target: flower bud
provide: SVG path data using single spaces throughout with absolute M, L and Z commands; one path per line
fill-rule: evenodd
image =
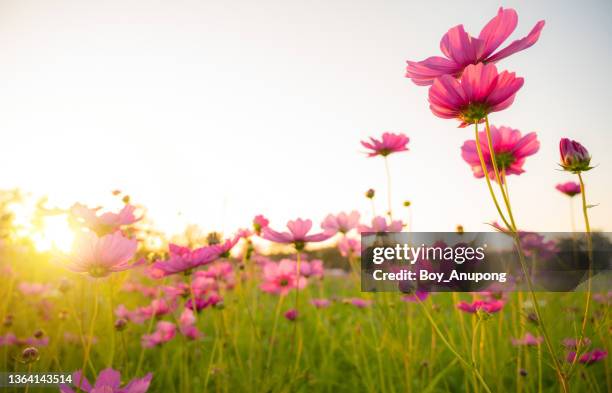
M 123 331 L 127 326 L 127 320 L 123 318 L 120 318 L 115 321 L 114 326 L 117 331 Z
M 34 347 L 27 347 L 22 351 L 21 358 L 22 363 L 28 364 L 36 362 L 39 358 L 39 351 Z
M 589 167 L 591 157 L 587 149 L 578 142 L 563 137 L 560 141 L 560 145 L 561 166 L 567 171 L 578 173 L 589 170 L 593 167 Z
M 366 198 L 371 199 L 373 199 L 375 196 L 375 190 L 373 189 L 368 189 L 365 194 Z
M 464 229 L 462 225 L 457 225 L 456 228 L 456 233 L 458 234 L 462 234 L 464 233 Z
M 39 339 L 43 337 L 44 337 L 45 334 L 43 330 L 39 329 L 35 331 L 33 335 L 35 338 Z
M 411 206 L 411 202 L 407 200 L 406 199 L 403 203 L 404 208 L 405 207 L 409 207 Z

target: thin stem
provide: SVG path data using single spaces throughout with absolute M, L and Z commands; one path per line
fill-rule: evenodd
M 95 322 L 97 318 L 98 310 L 98 284 L 96 281 L 93 286 L 94 294 L 94 307 L 90 324 L 90 328 L 88 333 L 86 345 L 84 349 L 83 361 L 81 369 L 84 376 L 85 368 L 89 360 L 91 348 L 93 340 L 93 336 L 94 332 Z M 79 381 L 77 388 L 77 393 L 81 391 L 81 385 L 83 381 L 84 377 L 82 376 Z
M 281 307 L 284 299 L 284 295 L 280 295 L 279 299 L 276 306 L 274 319 L 272 331 L 270 338 L 268 354 L 267 358 L 266 365 L 264 372 L 267 372 L 270 366 L 272 355 L 274 343 L 276 336 L 277 326 Z
M 584 335 L 586 330 L 586 325 L 588 317 L 592 288 L 592 267 L 593 249 L 591 229 L 588 214 L 588 206 L 586 200 L 586 195 L 584 182 L 581 173 L 578 173 L 579 182 L 580 182 L 582 204 L 582 208 L 585 224 L 587 247 L 588 262 L 587 285 L 587 293 L 586 297 L 585 310 L 582 321 L 580 335 L 576 347 L 576 355 L 573 360 L 570 372 L 572 371 L 580 355 L 580 351 L 583 346 Z
M 387 193 L 388 211 L 388 215 L 391 220 L 393 219 L 392 207 L 391 188 L 391 178 L 388 160 L 387 156 L 384 157 L 386 175 L 387 183 Z

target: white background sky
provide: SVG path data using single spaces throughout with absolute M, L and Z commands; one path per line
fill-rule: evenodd
M 457 127 L 457 122 L 435 118 L 428 109 L 426 88 L 417 87 L 404 77 L 405 59 L 420 60 L 439 53 L 439 39 L 452 26 L 461 23 L 475 36 L 501 5 L 518 9 L 519 25 L 512 39 L 525 35 L 540 18 L 547 24 L 537 45 L 502 62 L 498 68 L 514 70 L 527 81 L 510 110 L 492 116 L 491 123 L 538 132 L 542 151 L 527 160 L 525 175 L 510 177 L 511 194 L 519 225 L 526 229 L 556 231 L 569 230 L 568 201 L 554 189 L 555 183 L 572 179 L 570 175 L 557 171 L 559 137 L 566 136 L 581 140 L 590 150 L 598 167 L 586 175 L 589 201 L 601 204 L 591 211 L 594 228 L 612 231 L 612 208 L 610 115 L 612 70 L 610 17 L 611 1 L 492 2 L 488 1 L 271 1 L 17 0 L 0 0 L 0 188 L 18 187 L 36 194 L 48 194 L 53 202 L 66 206 L 77 200 L 94 205 L 105 202 L 111 189 L 127 190 L 134 200 L 147 206 L 158 227 L 168 232 L 179 232 L 186 223 L 196 223 L 208 229 L 230 229 L 247 225 L 254 214 L 264 213 L 276 227 L 297 216 L 319 220 L 330 212 L 359 209 L 369 216 L 369 206 L 362 193 L 371 186 L 379 191 L 378 211 L 385 209 L 383 161 L 365 158 L 358 140 L 387 130 L 404 132 L 410 136 L 410 152 L 390 157 L 397 214 L 403 199 L 412 200 L 414 230 L 452 231 L 459 222 L 472 231 L 488 229 L 483 223 L 497 218 L 483 180 L 476 180 L 460 156 L 460 145 L 474 133 Z

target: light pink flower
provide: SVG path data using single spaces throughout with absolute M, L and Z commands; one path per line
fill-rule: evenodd
M 464 29 L 463 25 L 459 25 L 452 28 L 444 35 L 440 43 L 440 48 L 445 57 L 436 56 L 430 57 L 420 62 L 408 61 L 406 76 L 416 84 L 422 86 L 431 85 L 435 78 L 447 75 L 454 77 L 459 77 L 468 65 L 480 63 L 494 63 L 513 54 L 528 48 L 536 43 L 545 24 L 543 20 L 538 22 L 527 36 L 513 42 L 505 48 L 493 53 L 512 33 L 517 26 L 518 16 L 514 9 L 504 9 L 500 7 L 498 13 L 481 31 L 478 38 L 470 36 Z
M 208 264 L 212 262 L 219 257 L 223 248 L 216 245 L 203 247 L 192 250 L 186 247 L 179 246 L 174 244 L 169 244 L 169 258 L 164 261 L 157 261 L 151 266 L 151 270 L 154 272 L 154 276 L 162 277 L 182 272 L 187 272 L 200 266 Z
M 100 208 L 92 209 L 78 203 L 72 206 L 71 212 L 73 216 L 84 223 L 89 228 L 101 236 L 110 233 L 114 232 L 124 225 L 130 225 L 140 220 L 142 218 L 136 218 L 134 214 L 136 207 L 132 205 L 126 204 L 119 213 L 106 212 L 101 215 L 96 214 Z
M 503 126 L 498 127 L 490 126 L 491 140 L 496 158 L 497 167 L 500 172 L 504 170 L 506 175 L 519 175 L 523 173 L 523 166 L 527 157 L 536 153 L 539 150 L 540 144 L 534 131 L 522 136 L 519 130 Z M 470 166 L 475 177 L 480 178 L 484 177 L 481 164 L 479 159 L 475 140 L 467 140 L 463 145 L 461 149 L 462 153 L 462 157 Z M 495 180 L 495 174 L 491 159 L 489 147 L 485 130 L 479 132 L 480 146 L 486 166 L 489 178 Z
M 378 233 L 387 232 L 401 232 L 403 227 L 403 223 L 399 220 L 395 220 L 389 223 L 387 222 L 386 218 L 381 216 L 377 216 L 372 219 L 371 226 L 363 225 L 359 225 L 359 232 L 363 233 L 364 232 Z
M 537 337 L 532 335 L 532 334 L 528 332 L 521 338 L 512 338 L 512 345 L 517 346 L 535 346 L 540 345 L 543 341 L 543 337 L 539 336 Z
M 498 74 L 497 68 L 492 64 L 485 64 L 480 63 L 475 65 L 468 65 L 459 80 L 449 75 L 444 75 L 436 79 L 429 90 L 430 109 L 436 116 L 447 119 L 457 119 L 461 121 L 460 127 L 482 122 L 488 114 L 506 109 L 513 103 L 516 94 L 523 84 L 524 79 L 506 71 Z
M 144 393 L 148 391 L 150 383 L 152 379 L 152 374 L 148 373 L 145 377 L 134 379 L 125 386 L 121 388 L 121 372 L 108 368 L 101 371 L 93 387 L 84 375 L 83 377 L 82 371 L 77 371 L 72 374 L 72 384 L 76 390 L 89 393 Z M 76 391 L 68 385 L 62 384 L 60 387 L 60 393 L 73 393 Z
M 297 288 L 302 289 L 307 285 L 307 280 L 297 273 L 297 267 L 295 262 L 287 259 L 285 259 L 277 263 L 267 263 L 263 269 L 263 282 L 260 286 L 261 290 L 265 292 L 283 296 L 289 293 L 293 289 Z
M 563 339 L 562 344 L 565 348 L 574 350 L 577 349 L 578 344 L 579 340 L 575 338 L 567 338 Z M 587 337 L 583 337 L 582 340 L 582 347 L 587 347 L 591 345 L 591 340 Z
M 311 261 L 301 261 L 300 266 L 300 274 L 305 277 L 315 277 L 322 278 L 324 274 L 323 260 L 313 260 Z
M 359 239 L 350 238 L 346 237 L 342 237 L 338 243 L 338 248 L 340 253 L 343 257 L 347 257 L 350 255 L 359 255 L 361 252 L 361 243 Z
M 334 235 L 339 232 L 344 234 L 355 228 L 359 225 L 360 215 L 359 211 L 353 211 L 349 214 L 342 212 L 335 216 L 330 214 L 325 218 L 320 227 L 328 234 Z
M 53 286 L 51 284 L 33 283 L 25 282 L 21 282 L 18 287 L 22 294 L 29 296 L 33 296 L 42 295 L 52 290 Z
M 169 341 L 176 335 L 176 325 L 170 322 L 164 321 L 159 321 L 156 326 L 156 330 L 151 334 L 146 334 L 141 337 L 142 346 L 146 348 L 150 348 L 155 346 L 160 345 Z
M 311 304 L 317 308 L 327 308 L 331 303 L 328 299 L 320 298 L 318 299 L 316 298 L 311 300 Z
M 269 220 L 267 219 L 262 215 L 256 215 L 253 220 L 253 227 L 255 231 L 255 233 L 259 235 L 261 233 L 262 229 L 268 227 L 269 223 Z
M 370 136 L 370 141 L 361 141 L 362 146 L 370 150 L 368 153 L 368 157 L 382 156 L 385 157 L 393 153 L 408 151 L 407 145 L 410 139 L 405 134 L 401 133 L 397 134 L 394 133 L 384 132 L 380 141 Z
M 77 238 L 74 245 L 71 260 L 68 268 L 76 272 L 87 273 L 93 277 L 104 277 L 113 272 L 117 272 L 129 269 L 134 266 L 127 263 L 135 254 L 137 247 L 137 241 L 132 239 L 125 238 L 120 232 L 117 232 L 100 237 L 93 233 L 89 232 L 80 234 Z
M 308 234 L 312 227 L 312 223 L 311 219 L 303 220 L 299 218 L 295 220 L 287 223 L 288 232 L 278 232 L 268 227 L 263 228 L 263 238 L 274 242 L 286 244 L 293 244 L 297 250 L 303 249 L 306 243 L 313 242 L 320 242 L 328 239 L 332 236 L 324 233 L 320 233 L 309 235 Z
M 558 184 L 557 184 L 555 188 L 559 191 L 566 195 L 570 197 L 573 197 L 581 193 L 581 188 L 579 184 L 575 182 L 571 181 L 567 181 L 569 182 Z
M 373 301 L 369 299 L 357 298 L 353 298 L 345 299 L 345 303 L 349 303 L 358 308 L 364 308 L 368 307 L 372 305 Z

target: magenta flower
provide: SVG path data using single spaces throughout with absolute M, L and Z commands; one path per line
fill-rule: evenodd
M 429 295 L 429 292 L 425 290 L 420 289 L 416 289 L 414 293 L 402 296 L 401 300 L 405 302 L 417 303 L 426 300 Z
M 407 145 L 410 139 L 404 134 L 399 132 L 399 134 L 384 132 L 380 141 L 370 136 L 370 141 L 361 141 L 362 146 L 370 150 L 368 153 L 368 157 L 382 156 L 385 157 L 393 153 L 408 151 Z
M 328 299 L 322 298 L 315 298 L 310 301 L 313 306 L 317 308 L 327 308 L 331 303 Z
M 196 268 L 210 263 L 219 257 L 223 248 L 216 245 L 203 247 L 192 250 L 186 247 L 179 246 L 174 244 L 169 244 L 169 258 L 164 261 L 156 261 L 151 267 L 154 277 L 162 277 L 182 272 L 188 272 Z
M 521 175 L 524 171 L 522 168 L 525 162 L 526 157 L 535 154 L 539 149 L 540 145 L 536 133 L 532 132 L 522 136 L 519 130 L 503 126 L 498 127 L 490 126 L 491 140 L 496 158 L 497 167 L 500 172 L 504 171 L 506 175 Z M 484 177 L 481 164 L 479 159 L 475 140 L 467 140 L 463 145 L 461 149 L 462 153 L 462 157 L 470 166 L 475 177 L 480 178 Z M 495 174 L 485 131 L 479 132 L 480 145 L 487 170 L 489 178 L 495 180 Z
M 403 223 L 399 220 L 395 220 L 388 223 L 385 217 L 378 216 L 373 218 L 371 222 L 371 226 L 363 225 L 359 225 L 359 232 L 363 233 L 364 232 L 378 233 L 387 232 L 401 232 L 403 227 Z
M 471 303 L 469 303 L 462 301 L 457 304 L 457 308 L 465 312 L 471 313 L 475 313 L 481 310 L 486 312 L 490 314 L 495 313 L 499 311 L 503 308 L 504 304 L 502 300 L 493 300 L 477 300 Z
M 512 345 L 517 346 L 535 346 L 540 345 L 543 341 L 543 337 L 540 336 L 536 337 L 531 334 L 532 333 L 526 332 L 523 338 L 512 338 Z
M 602 349 L 594 349 L 593 351 L 585 353 L 577 360 L 581 363 L 588 365 L 598 362 L 606 358 L 608 353 Z M 568 353 L 567 360 L 569 362 L 574 362 L 575 356 L 576 358 L 576 353 L 572 351 L 572 352 Z
M 287 311 L 286 311 L 284 315 L 285 318 L 290 321 L 295 321 L 298 317 L 298 311 L 295 309 L 291 309 Z
M 578 142 L 567 138 L 562 138 L 560 141 L 560 147 L 561 165 L 564 170 L 574 173 L 578 173 L 592 169 L 589 165 L 591 160 L 591 156 L 586 148 Z
M 151 334 L 146 334 L 141 337 L 141 343 L 144 348 L 149 348 L 157 346 L 167 342 L 173 339 L 176 334 L 176 325 L 170 322 L 164 321 L 159 321 L 156 326 L 156 330 Z
M 124 225 L 130 225 L 140 220 L 142 218 L 136 218 L 134 214 L 136 207 L 126 204 L 119 213 L 107 212 L 98 216 L 97 212 L 100 208 L 92 209 L 78 203 L 72 206 L 71 211 L 73 216 L 84 223 L 89 228 L 95 232 L 100 236 L 114 232 Z
M 196 340 L 202 337 L 202 333 L 196 328 L 196 319 L 195 315 L 191 309 L 185 308 L 181 314 L 178 321 L 179 325 L 179 329 L 182 335 L 192 340 Z
M 324 233 L 320 233 L 308 235 L 308 233 L 312 227 L 312 222 L 310 219 L 304 220 L 299 218 L 293 221 L 290 220 L 287 224 L 288 232 L 278 232 L 268 227 L 262 229 L 264 239 L 279 243 L 288 244 L 293 244 L 297 250 L 301 250 L 305 247 L 306 243 L 313 242 L 320 242 L 329 239 L 332 235 Z
M 132 239 L 127 239 L 119 232 L 99 237 L 93 233 L 82 233 L 76 240 L 74 245 L 70 264 L 67 267 L 75 272 L 86 273 L 97 278 L 106 276 L 113 272 L 117 272 L 129 269 L 135 265 L 127 264 L 136 252 L 137 246 L 137 241 Z
M 253 220 L 253 227 L 255 231 L 255 233 L 259 235 L 260 234 L 262 229 L 268 227 L 269 223 L 269 220 L 264 217 L 263 215 L 256 215 Z
M 324 230 L 324 233 L 334 235 L 339 232 L 344 234 L 355 228 L 359 225 L 360 213 L 356 211 L 353 211 L 349 214 L 342 212 L 335 216 L 330 214 L 325 218 L 320 227 Z
M 468 65 L 459 80 L 448 75 L 444 75 L 436 79 L 429 90 L 430 110 L 438 117 L 449 119 L 457 119 L 461 121 L 460 127 L 482 122 L 488 114 L 506 109 L 513 103 L 516 94 L 523 84 L 524 79 L 506 71 L 498 74 L 497 68 L 492 64 L 485 64 L 480 63 L 475 65 Z
M 445 75 L 453 77 L 459 77 L 468 65 L 480 63 L 495 63 L 513 54 L 528 48 L 536 43 L 545 24 L 543 20 L 538 22 L 527 36 L 513 42 L 505 48 L 493 53 L 512 33 L 517 26 L 518 16 L 514 9 L 504 9 L 500 7 L 498 13 L 481 31 L 478 38 L 470 36 L 464 29 L 463 25 L 459 25 L 452 28 L 444 35 L 440 43 L 440 48 L 445 57 L 436 56 L 430 57 L 420 62 L 408 61 L 406 77 L 411 79 L 416 84 L 422 86 L 432 85 L 434 79 Z
M 344 302 L 351 304 L 356 307 L 359 308 L 366 308 L 371 306 L 373 302 L 373 301 L 369 299 L 357 298 L 353 298 L 345 299 Z
M 579 184 L 575 182 L 570 181 L 565 183 L 557 184 L 555 188 L 562 193 L 570 197 L 573 197 L 581 193 L 581 188 Z
M 82 371 L 77 371 L 72 374 L 72 383 L 76 390 L 89 393 L 144 393 L 148 391 L 152 378 L 152 374 L 148 373 L 145 377 L 134 379 L 125 386 L 121 388 L 121 379 L 120 372 L 110 368 L 108 368 L 101 371 L 93 387 L 84 375 L 82 375 Z M 65 393 L 75 393 L 74 389 L 65 384 L 60 386 L 60 392 Z
M 295 262 L 288 259 L 284 259 L 278 263 L 271 262 L 266 264 L 263 269 L 263 282 L 260 286 L 261 290 L 268 293 L 284 296 L 288 294 L 293 289 L 297 288 L 302 289 L 307 285 L 307 280 L 297 272 L 297 265 Z
M 347 257 L 350 255 L 359 255 L 361 251 L 361 243 L 359 239 L 355 239 L 346 237 L 342 237 L 338 243 L 338 248 L 340 253 L 343 257 Z

